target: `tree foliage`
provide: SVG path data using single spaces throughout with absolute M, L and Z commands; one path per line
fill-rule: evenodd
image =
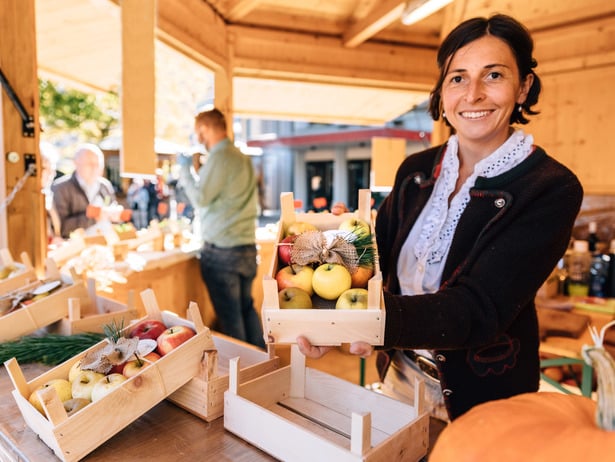
M 86 93 L 73 89 L 65 88 L 48 80 L 39 79 L 40 114 L 43 130 L 49 134 L 69 134 L 76 135 L 82 139 L 94 142 L 99 141 L 106 137 L 112 129 L 118 125 L 119 117 L 119 94 L 110 92 L 102 94 Z

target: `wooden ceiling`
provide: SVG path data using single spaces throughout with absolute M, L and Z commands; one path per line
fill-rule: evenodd
M 158 40 L 166 45 L 157 55 L 157 80 L 181 79 L 177 85 L 191 88 L 188 92 L 196 98 L 212 97 L 211 82 L 205 82 L 209 71 L 231 75 L 233 110 L 236 115 L 274 119 L 290 119 L 340 123 L 379 124 L 397 117 L 426 99 L 436 76 L 435 55 L 442 34 L 466 17 L 502 12 L 512 14 L 521 20 L 534 32 L 547 34 L 558 27 L 575 25 L 615 13 L 612 0 L 586 0 L 582 2 L 566 2 L 559 0 L 455 0 L 447 7 L 414 25 L 404 26 L 400 20 L 406 0 L 158 0 Z M 103 90 L 117 89 L 121 78 L 121 37 L 119 0 L 36 0 L 38 61 L 41 74 L 69 80 L 85 87 Z M 177 58 L 176 50 L 191 57 Z

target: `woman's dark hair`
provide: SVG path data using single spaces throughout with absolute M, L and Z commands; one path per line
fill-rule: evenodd
M 488 35 L 496 37 L 508 44 L 514 55 L 522 82 L 530 74 L 534 74 L 534 79 L 526 99 L 520 106 L 522 110 L 513 110 L 510 119 L 510 123 L 528 124 L 529 120 L 523 114 L 534 115 L 540 113 L 531 109 L 537 102 L 541 89 L 541 83 L 539 78 L 532 69 L 537 66 L 537 62 L 532 56 L 534 44 L 529 32 L 523 25 L 513 18 L 506 15 L 499 14 L 486 18 L 479 17 L 467 20 L 455 27 L 442 42 L 437 55 L 437 62 L 440 72 L 438 80 L 430 95 L 429 112 L 434 120 L 439 120 L 441 113 L 441 98 L 442 86 L 453 56 L 459 49 L 476 40 Z

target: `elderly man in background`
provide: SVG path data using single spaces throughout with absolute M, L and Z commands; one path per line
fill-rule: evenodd
M 74 158 L 75 172 L 65 175 L 55 181 L 52 186 L 54 206 L 59 216 L 61 228 L 61 237 L 69 238 L 71 232 L 79 228 L 87 228 L 108 217 L 102 208 L 116 202 L 114 189 L 110 181 L 103 177 L 104 156 L 99 147 L 93 144 L 82 144 L 77 148 Z

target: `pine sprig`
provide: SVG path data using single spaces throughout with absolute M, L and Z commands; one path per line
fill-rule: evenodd
M 370 234 L 358 232 L 356 238 L 352 242 L 356 249 L 359 259 L 359 266 L 364 266 L 369 267 L 374 265 L 374 260 L 375 256 L 374 247 L 372 240 L 372 235 Z
M 55 366 L 75 356 L 99 342 L 105 338 L 104 334 L 94 333 L 83 333 L 65 336 L 58 334 L 49 334 L 39 337 L 30 336 L 21 338 L 13 341 L 0 343 L 0 364 L 14 357 L 21 363 L 40 363 Z

